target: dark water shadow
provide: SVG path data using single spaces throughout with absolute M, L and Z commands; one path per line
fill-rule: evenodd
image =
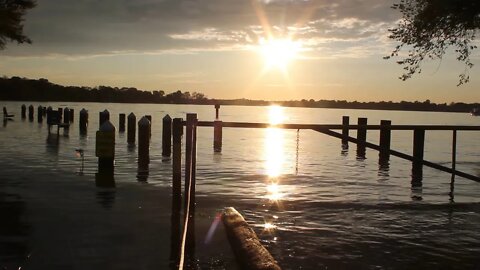
M 146 182 L 148 181 L 149 173 L 149 159 L 141 158 L 140 157 L 138 161 L 137 176 L 137 181 L 142 182 Z
M 54 133 L 49 133 L 47 136 L 46 143 L 46 147 L 47 153 L 51 154 L 55 156 L 58 156 L 59 151 L 59 147 L 60 143 L 59 135 Z
M 0 269 L 22 269 L 29 257 L 30 253 L 30 249 L 28 241 L 31 233 L 31 226 L 25 222 L 26 218 L 26 204 L 20 196 L 16 194 L 11 194 L 0 192 L 0 213 L 1 217 L 0 228 Z
M 108 209 L 112 208 L 115 200 L 115 182 L 114 175 L 113 171 L 101 171 L 95 174 L 95 184 L 98 189 L 96 193 L 96 197 L 99 204 Z

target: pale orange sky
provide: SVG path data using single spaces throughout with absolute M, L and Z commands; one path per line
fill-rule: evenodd
M 396 45 L 387 38 L 388 30 L 399 16 L 390 7 L 393 1 L 376 0 L 354 1 L 325 1 L 260 0 L 242 1 L 234 0 L 168 1 L 142 0 L 131 2 L 109 0 L 88 2 L 43 0 L 39 2 L 37 7 L 30 11 L 26 19 L 25 32 L 34 41 L 31 45 L 10 44 L 0 55 L 0 75 L 47 79 L 52 82 L 64 85 L 96 86 L 104 85 L 152 90 L 201 92 L 212 98 L 241 98 L 275 100 L 308 99 L 328 99 L 370 101 L 430 100 L 434 102 L 480 102 L 480 75 L 477 65 L 471 71 L 471 83 L 456 88 L 459 74 L 465 67 L 456 61 L 453 54 L 448 53 L 443 60 L 424 64 L 423 73 L 405 82 L 399 80 L 402 70 L 393 60 L 382 60 Z M 290 60 L 283 73 L 277 67 L 265 71 L 266 60 L 258 48 L 260 38 L 268 38 L 268 31 L 276 38 L 289 38 L 300 43 L 302 47 L 294 58 Z M 478 65 L 480 56 L 477 50 L 472 61 Z

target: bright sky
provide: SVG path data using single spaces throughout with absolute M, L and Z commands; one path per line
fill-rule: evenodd
M 0 54 L 0 75 L 48 79 L 52 82 L 65 85 L 96 86 L 100 85 L 136 87 L 140 89 L 151 90 L 202 92 L 211 98 L 241 98 L 275 100 L 306 99 L 334 99 L 354 101 L 407 100 L 430 100 L 434 102 L 480 102 L 480 52 L 474 51 L 473 63 L 477 65 L 470 71 L 471 83 L 457 88 L 458 76 L 465 67 L 455 61 L 455 55 L 449 54 L 442 60 L 425 64 L 422 74 L 406 82 L 399 80 L 403 69 L 392 60 L 382 60 L 396 45 L 387 39 L 389 29 L 400 16 L 391 7 L 393 0 L 195 0 L 83 0 L 39 0 L 36 7 L 28 12 L 25 24 L 25 33 L 35 42 L 30 45 L 9 44 Z

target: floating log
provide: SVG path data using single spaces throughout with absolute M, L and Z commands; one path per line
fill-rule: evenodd
M 226 230 L 227 236 L 234 252 L 237 260 L 243 269 L 260 270 L 276 270 L 281 269 L 270 253 L 268 251 L 260 242 L 256 234 L 249 226 L 241 214 L 232 207 L 227 207 L 222 214 L 222 220 Z

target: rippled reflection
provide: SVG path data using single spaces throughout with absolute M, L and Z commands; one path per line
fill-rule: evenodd
M 270 127 L 266 129 L 265 148 L 264 157 L 265 155 L 265 164 L 266 174 L 270 177 L 278 177 L 282 172 L 283 165 L 285 159 L 284 146 L 284 131 L 280 129 L 274 127 Z M 283 108 L 278 106 L 269 106 L 269 123 L 273 126 L 282 123 L 284 119 Z

